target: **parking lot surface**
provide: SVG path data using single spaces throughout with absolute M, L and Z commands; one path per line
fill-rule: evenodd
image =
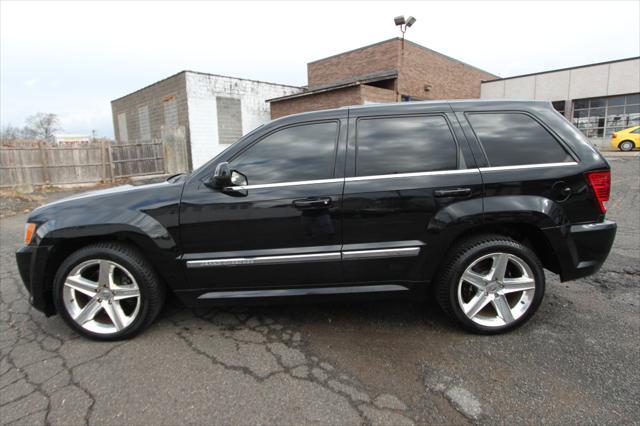
M 540 310 L 528 324 L 504 336 L 478 336 L 465 333 L 451 324 L 432 303 L 422 304 L 399 301 L 189 310 L 170 304 L 148 331 L 128 342 L 98 343 L 78 337 L 58 317 L 48 318 L 30 307 L 16 268 L 14 251 L 20 244 L 26 214 L 1 219 L 0 314 L 0 424 L 254 424 L 457 424 L 476 423 L 639 424 L 640 408 L 640 158 L 612 158 L 613 186 L 608 217 L 619 222 L 618 235 L 611 255 L 598 275 L 565 284 L 548 273 L 547 292 Z

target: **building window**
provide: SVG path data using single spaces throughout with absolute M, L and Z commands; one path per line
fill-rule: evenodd
M 588 138 L 598 138 L 609 137 L 613 132 L 638 125 L 640 125 L 640 94 L 635 94 L 631 95 L 607 97 L 603 98 L 581 99 L 574 101 L 573 122 Z
M 167 96 L 163 101 L 164 123 L 166 127 L 174 128 L 178 126 L 177 102 L 175 96 Z
M 127 142 L 128 140 L 127 121 L 126 117 L 126 113 L 122 112 L 124 113 L 119 113 L 117 116 L 118 126 L 119 142 Z
M 151 134 L 148 105 L 145 105 L 138 108 L 139 130 L 139 137 L 141 141 L 147 141 L 151 140 Z
M 242 135 L 242 121 L 241 100 L 227 97 L 216 97 L 217 116 L 219 144 L 227 145 L 236 142 Z
M 565 114 L 565 101 L 553 101 L 552 104 L 553 108 L 557 111 L 562 115 L 564 116 Z

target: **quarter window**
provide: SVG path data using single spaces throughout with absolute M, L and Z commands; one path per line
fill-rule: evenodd
M 338 131 L 338 126 L 336 122 L 327 122 L 302 125 L 285 128 L 267 136 L 234 159 L 230 163 L 232 168 L 246 175 L 250 185 L 324 179 L 333 177 L 335 153 Z
M 552 163 L 571 161 L 571 158 L 554 137 L 535 120 L 527 115 L 518 113 L 481 113 L 477 114 L 466 114 L 486 153 L 490 166 L 502 166 Z
M 358 120 L 357 129 L 357 152 L 356 167 L 358 176 L 379 175 L 457 169 L 457 147 L 453 136 L 445 118 L 441 116 L 419 116 L 417 117 L 401 117 L 366 119 Z

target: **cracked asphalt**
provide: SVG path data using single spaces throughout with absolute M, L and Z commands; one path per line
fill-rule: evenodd
M 600 272 L 586 279 L 561 284 L 549 273 L 547 293 L 539 311 L 529 323 L 508 335 L 479 337 L 462 332 L 445 319 L 433 303 L 422 304 L 394 301 L 192 310 L 169 305 L 149 331 L 127 342 L 101 343 L 82 339 L 67 328 L 59 317 L 47 318 L 30 307 L 14 261 L 26 214 L 1 219 L 0 256 L 0 424 L 310 424 L 460 424 L 473 423 L 640 424 L 640 158 L 612 158 L 613 188 L 608 217 L 618 221 L 619 231 L 612 253 Z

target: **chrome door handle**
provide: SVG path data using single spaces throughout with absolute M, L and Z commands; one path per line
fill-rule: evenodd
M 435 190 L 434 193 L 435 197 L 463 197 L 467 196 L 471 194 L 471 189 L 469 188 L 458 188 L 454 189 L 447 189 Z
M 296 208 L 306 209 L 311 208 L 325 208 L 330 207 L 332 203 L 332 200 L 329 196 L 325 198 L 317 198 L 299 199 L 293 201 L 293 206 Z

